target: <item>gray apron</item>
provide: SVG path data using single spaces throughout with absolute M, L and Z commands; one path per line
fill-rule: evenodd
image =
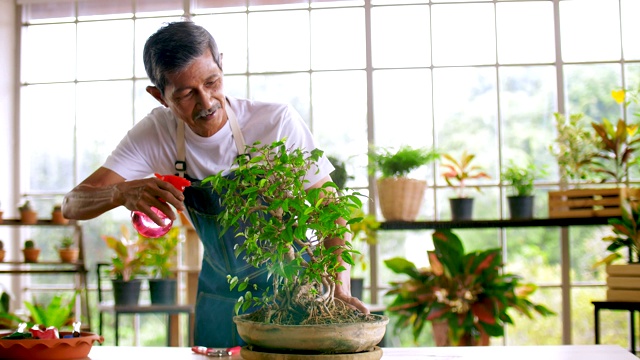
M 195 345 L 210 347 L 229 347 L 246 344 L 240 339 L 232 319 L 234 315 L 234 305 L 242 294 L 235 290 L 230 291 L 226 276 L 231 275 L 242 279 L 249 277 L 252 283 L 258 283 L 261 293 L 268 285 L 266 268 L 257 269 L 243 261 L 241 253 L 237 258 L 234 254 L 234 245 L 244 242 L 244 237 L 236 237 L 233 229 L 221 234 L 221 228 L 215 219 L 221 210 L 219 195 L 212 192 L 210 187 L 203 186 L 198 179 L 191 179 L 193 184 L 184 191 L 185 199 L 184 203 L 192 223 L 203 245 L 204 251 L 198 286 L 195 314 Z M 179 120 L 177 135 L 178 160 L 175 162 L 178 175 L 186 177 L 184 133 L 184 122 Z M 245 143 L 234 113 L 227 105 L 228 120 L 231 127 L 235 144 L 239 154 L 245 154 Z

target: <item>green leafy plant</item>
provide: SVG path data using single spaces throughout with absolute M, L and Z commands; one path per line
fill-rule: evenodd
M 581 113 L 575 114 L 571 114 L 568 119 L 564 114 L 554 113 L 557 135 L 553 145 L 550 148 L 551 153 L 555 156 L 559 166 L 561 179 L 565 181 L 572 180 L 593 180 L 592 161 L 597 150 L 597 141 L 595 137 L 588 127 L 589 124 Z
M 536 167 L 536 165 L 531 162 L 524 166 L 517 165 L 514 161 L 510 161 L 507 166 L 503 170 L 501 176 L 502 181 L 506 183 L 510 186 L 512 196 L 532 196 L 534 189 L 534 183 L 536 176 L 543 174 L 544 172 Z
M 386 309 L 398 316 L 394 326 L 396 331 L 411 326 L 415 342 L 428 322 L 445 321 L 449 327 L 449 338 L 452 344 L 458 344 L 464 338 L 479 338 L 482 333 L 497 337 L 504 335 L 504 325 L 514 323 L 508 312 L 512 309 L 531 318 L 535 312 L 543 316 L 555 314 L 543 305 L 533 303 L 528 297 L 538 288 L 532 284 L 522 283 L 519 276 L 502 272 L 502 260 L 500 248 L 465 253 L 461 240 L 450 230 L 438 230 L 432 236 L 435 250 L 428 252 L 431 269 L 419 269 L 411 262 L 403 258 L 393 258 L 385 261 L 385 265 L 395 273 L 408 275 L 410 279 L 391 283 L 391 288 L 386 295 L 395 297 Z
M 112 263 L 111 272 L 115 279 L 125 281 L 129 281 L 139 276 L 147 274 L 144 270 L 144 260 L 147 248 L 143 241 L 138 237 L 132 239 L 128 228 L 122 224 L 121 229 L 122 236 L 118 238 L 111 236 L 103 235 L 102 238 L 108 247 L 115 253 L 111 260 Z
M 35 301 L 32 302 L 24 301 L 24 305 L 29 311 L 31 320 L 29 325 L 38 324 L 47 327 L 52 326 L 59 329 L 71 323 L 74 319 L 74 315 L 73 311 L 75 304 L 76 298 L 79 292 L 77 291 L 71 296 L 60 294 L 54 295 L 48 304 L 42 304 Z
M 23 204 L 18 207 L 19 211 L 34 211 L 34 209 L 30 201 L 28 200 L 26 200 Z
M 74 247 L 75 245 L 75 243 L 73 237 L 69 236 L 63 236 L 60 241 L 58 248 L 61 249 L 69 249 Z
M 212 190 L 220 194 L 223 211 L 217 216 L 225 231 L 234 231 L 245 239 L 236 247 L 236 254 L 254 266 L 267 268 L 272 286 L 270 289 L 259 289 L 247 279 L 239 279 L 235 276 L 229 275 L 230 288 L 246 292 L 236 305 L 236 312 L 245 311 L 254 304 L 261 309 L 253 314 L 263 317 L 260 321 L 281 324 L 319 324 L 329 318 L 348 322 L 354 321 L 354 314 L 349 308 L 345 315 L 333 316 L 345 307 L 333 296 L 339 273 L 345 269 L 339 261 L 339 257 L 350 266 L 354 264 L 352 255 L 354 251 L 349 243 L 326 248 L 324 244 L 327 239 L 341 238 L 349 231 L 348 227 L 340 223 L 340 219 L 349 219 L 354 208 L 359 208 L 362 204 L 357 193 L 341 194 L 333 183 L 329 182 L 320 188 L 305 189 L 304 176 L 320 158 L 322 151 L 317 149 L 310 152 L 295 148 L 287 150 L 284 140 L 264 145 L 256 143 L 247 148 L 252 157 L 238 157 L 232 178 L 218 174 L 207 177 L 202 183 L 212 185 Z M 346 225 L 352 224 L 357 219 L 350 219 Z M 252 224 L 241 229 L 239 224 Z M 259 291 L 261 295 L 253 294 Z
M 465 192 L 467 180 L 484 178 L 489 179 L 490 177 L 487 173 L 483 171 L 481 167 L 476 165 L 472 165 L 472 161 L 476 158 L 474 154 L 469 154 L 466 150 L 461 153 L 460 158 L 456 158 L 450 154 L 443 154 L 445 161 L 441 165 L 445 170 L 442 175 L 448 185 L 452 187 L 456 188 L 457 197 L 462 198 L 467 197 Z M 479 191 L 480 191 L 480 187 L 474 187 Z
M 177 227 L 172 227 L 168 233 L 158 238 L 149 238 L 139 235 L 147 251 L 145 252 L 144 265 L 150 268 L 151 277 L 167 279 L 175 276 L 177 250 L 178 246 L 181 241 L 180 234 L 180 229 Z
M 404 145 L 394 152 L 389 149 L 378 149 L 370 152 L 369 156 L 370 162 L 369 170 L 371 174 L 380 173 L 382 178 L 397 177 L 406 177 L 412 171 L 437 160 L 440 158 L 440 154 L 436 149 L 416 148 Z
M 629 164 L 638 148 L 638 144 L 640 139 L 637 135 L 638 125 L 627 124 L 624 119 L 619 119 L 615 126 L 607 118 L 603 118 L 601 123 L 592 122 L 592 126 L 595 131 L 598 141 L 597 146 L 597 150 L 592 161 L 595 173 L 604 175 L 604 180 L 609 178 L 618 183 L 622 182 L 627 178 L 629 170 Z M 626 103 L 624 103 L 624 90 L 612 92 L 612 96 L 618 104 L 623 104 L 626 109 Z
M 602 265 L 607 265 L 619 259 L 629 258 L 629 262 L 640 261 L 640 202 L 636 199 L 623 198 L 621 205 L 621 215 L 619 218 L 615 217 L 610 218 L 608 222 L 614 234 L 603 237 L 603 241 L 610 243 L 606 250 L 610 252 L 608 256 L 596 262 L 593 267 L 595 268 Z

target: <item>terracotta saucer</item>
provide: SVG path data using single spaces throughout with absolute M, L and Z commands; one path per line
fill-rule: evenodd
M 14 340 L 0 339 L 0 359 L 14 359 L 47 360 L 81 359 L 87 357 L 95 340 L 102 343 L 104 338 L 94 333 L 86 332 L 81 332 L 81 336 L 74 338 L 49 339 L 45 340 L 39 339 L 30 339 Z M 71 334 L 71 332 L 59 332 L 60 337 Z M 3 333 L 0 337 L 10 334 L 8 333 Z

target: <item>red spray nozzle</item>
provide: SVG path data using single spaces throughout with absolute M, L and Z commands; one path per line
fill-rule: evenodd
M 155 172 L 155 176 L 161 180 L 168 182 L 178 189 L 179 190 L 183 192 L 185 188 L 191 185 L 191 182 L 188 180 L 179 176 L 173 175 L 161 175 Z

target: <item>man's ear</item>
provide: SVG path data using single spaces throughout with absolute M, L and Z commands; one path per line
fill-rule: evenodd
M 164 100 L 162 96 L 162 94 L 158 88 L 154 86 L 147 86 L 146 89 L 147 92 L 151 95 L 159 102 L 163 105 L 163 106 L 168 107 L 167 103 Z

